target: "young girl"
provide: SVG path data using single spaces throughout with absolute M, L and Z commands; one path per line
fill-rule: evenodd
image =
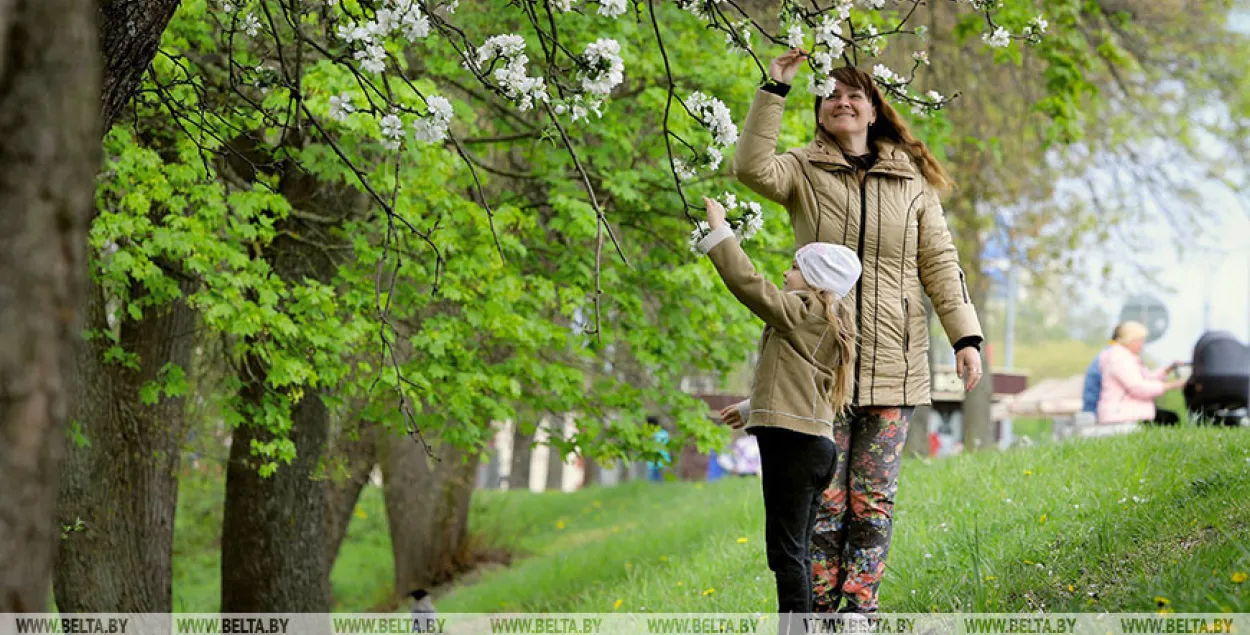
M 725 210 L 718 202 L 704 197 L 710 233 L 699 243 L 699 251 L 709 256 L 727 287 L 742 303 L 765 322 L 749 401 L 722 410 L 723 420 L 734 428 L 744 427 L 758 439 L 762 468 L 762 485 L 766 517 L 766 550 L 769 568 L 775 573 L 779 614 L 812 612 L 810 541 L 822 492 L 832 481 L 836 459 L 832 422 L 847 408 L 853 388 L 854 350 L 857 333 L 853 304 L 846 298 L 860 277 L 861 266 L 855 252 L 843 246 L 816 242 L 799 248 L 781 290 L 758 274 L 725 222 Z

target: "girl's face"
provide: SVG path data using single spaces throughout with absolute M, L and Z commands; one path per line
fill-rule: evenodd
M 821 125 L 830 133 L 840 138 L 867 134 L 868 127 L 875 121 L 876 113 L 870 97 L 861 89 L 839 83 L 831 95 L 822 102 L 820 112 Z
M 809 287 L 801 273 L 797 265 L 797 261 L 793 261 L 791 268 L 786 271 L 784 275 L 784 280 L 783 291 L 800 291 L 809 290 Z

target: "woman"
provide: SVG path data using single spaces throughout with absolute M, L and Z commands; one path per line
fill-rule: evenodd
M 834 427 L 838 456 L 834 480 L 823 496 L 811 547 L 814 611 L 871 612 L 878 608 L 877 592 L 888 552 L 901 451 L 913 406 L 929 402 L 928 335 L 922 293 L 929 296 L 951 342 L 955 342 L 957 371 L 969 391 L 981 378 L 980 344 L 982 335 L 937 194 L 951 186 L 950 180 L 924 144 L 916 140 L 867 74 L 849 66 L 834 70 L 837 87 L 828 100 L 816 99 L 816 137 L 805 147 L 776 154 L 778 133 L 789 85 L 807 55 L 794 48 L 770 63 L 771 81 L 758 91 L 742 130 L 734 162 L 738 179 L 757 193 L 787 207 L 798 247 L 815 241 L 841 244 L 855 250 L 863 264 L 863 274 L 855 291 L 859 330 L 852 411 Z
M 1102 375 L 1101 393 L 1098 401 L 1097 412 L 1098 424 L 1119 424 L 1143 422 L 1153 422 L 1165 425 L 1175 425 L 1180 419 L 1175 412 L 1157 409 L 1154 400 L 1166 392 L 1184 386 L 1185 380 L 1179 379 L 1168 382 L 1164 381 L 1167 375 L 1177 367 L 1176 363 L 1155 371 L 1148 371 L 1139 356 L 1148 334 L 1147 328 L 1140 323 L 1130 321 L 1122 324 L 1117 328 L 1115 341 L 1099 356 L 1099 365 Z

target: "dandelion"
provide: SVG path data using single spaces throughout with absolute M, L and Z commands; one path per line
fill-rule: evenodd
M 737 539 L 737 543 L 740 544 L 745 544 L 748 542 L 748 538 L 744 537 L 741 537 Z
M 1030 470 L 1026 469 L 1023 473 L 1026 476 L 1030 476 L 1034 473 Z
M 715 593 L 715 588 L 709 588 L 702 591 L 702 596 L 709 596 Z
M 616 599 L 613 605 L 613 610 L 618 610 L 623 603 L 623 599 Z
M 1022 561 L 1024 565 L 1033 566 L 1035 563 L 1032 561 L 1027 559 Z
M 1039 524 L 1043 524 L 1047 522 L 1048 517 L 1045 513 L 1040 516 L 1039 520 Z
M 669 558 L 665 555 L 662 555 L 658 557 L 661 562 L 666 562 L 668 559 Z
M 1074 586 L 1072 584 L 1068 584 L 1066 588 L 1067 588 L 1068 592 L 1074 592 L 1075 590 Z
M 1155 596 L 1153 599 L 1155 603 L 1158 607 L 1167 607 L 1170 603 L 1167 597 L 1159 596 Z
M 368 515 L 362 507 L 356 507 L 354 514 L 357 518 L 363 519 L 367 519 Z
M 676 585 L 680 587 L 684 586 L 684 582 L 682 581 L 678 581 Z
M 985 581 L 993 581 L 997 579 L 996 576 L 990 575 L 988 575 L 984 577 Z
M 564 520 L 562 519 L 558 521 L 557 521 L 556 525 L 557 529 L 562 530 L 566 528 L 566 524 Z
M 593 500 L 591 504 L 593 508 L 600 508 L 602 505 L 600 501 L 598 500 Z
M 1246 582 L 1250 577 L 1246 572 L 1237 571 L 1239 572 L 1234 572 L 1231 576 L 1231 581 L 1236 584 L 1242 584 Z

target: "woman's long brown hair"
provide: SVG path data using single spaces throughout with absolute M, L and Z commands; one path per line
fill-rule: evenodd
M 844 66 L 834 70 L 832 76 L 840 84 L 860 89 L 869 96 L 878 115 L 875 122 L 868 128 L 868 142 L 875 145 L 877 140 L 884 139 L 891 141 L 909 154 L 918 165 L 923 176 L 930 185 L 940 193 L 948 193 L 954 186 L 953 180 L 922 141 L 915 138 L 906 123 L 885 98 L 870 75 L 859 69 L 852 66 Z M 816 126 L 818 130 L 823 130 L 818 117 L 823 99 L 818 96 L 815 101 Z M 832 136 L 827 130 L 825 134 Z

